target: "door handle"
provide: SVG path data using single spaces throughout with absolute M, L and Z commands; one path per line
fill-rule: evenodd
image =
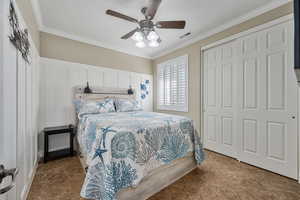
M 5 193 L 12 189 L 15 186 L 16 182 L 15 184 L 15 179 L 18 173 L 18 169 L 16 168 L 11 169 L 7 170 L 5 169 L 3 165 L 0 165 L 0 184 L 2 183 L 3 179 L 10 176 L 11 178 L 11 184 L 1 189 L 0 190 L 0 195 Z

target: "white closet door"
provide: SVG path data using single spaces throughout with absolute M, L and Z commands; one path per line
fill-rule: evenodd
M 235 109 L 236 109 L 235 96 L 235 65 L 234 61 L 235 49 L 235 42 L 232 42 L 210 49 L 204 52 L 204 129 L 204 142 L 205 148 L 233 157 L 236 157 L 236 134 L 235 127 L 236 122 Z
M 238 101 L 238 115 L 237 128 L 239 144 L 239 158 L 240 160 L 272 171 L 292 178 L 297 178 L 297 93 L 297 87 L 296 78 L 293 70 L 292 57 L 293 52 L 292 39 L 292 23 L 288 22 L 273 27 L 239 39 L 238 44 L 238 56 L 237 79 L 238 93 L 237 97 Z

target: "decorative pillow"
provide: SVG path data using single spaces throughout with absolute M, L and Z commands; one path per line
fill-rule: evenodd
M 74 101 L 76 112 L 80 114 L 93 114 L 102 113 L 115 112 L 114 101 L 113 99 L 105 99 L 101 101 L 88 101 L 78 100 Z
M 106 99 L 103 101 L 97 101 L 97 106 L 98 104 L 99 108 L 100 113 L 115 112 L 116 112 L 114 103 L 114 99 L 106 98 L 108 99 Z
M 120 98 L 115 100 L 116 110 L 117 112 L 121 112 L 136 111 L 141 111 L 142 109 L 140 102 L 135 100 L 129 99 L 122 99 Z

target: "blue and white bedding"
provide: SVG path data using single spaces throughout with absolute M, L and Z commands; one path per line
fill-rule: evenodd
M 132 99 L 125 99 L 119 98 L 115 100 L 116 110 L 116 112 L 120 112 L 137 111 L 141 111 L 142 109 L 142 107 L 139 101 Z
M 193 121 L 186 117 L 148 112 L 116 112 L 97 114 L 79 115 L 78 139 L 81 149 L 86 156 L 88 166 L 89 166 L 83 187 L 82 186 L 81 196 L 88 199 L 105 200 L 115 200 L 118 192 L 122 189 L 137 186 L 150 171 L 175 160 L 187 156 L 189 152 L 194 152 L 195 159 L 198 165 L 203 161 L 204 155 L 200 139 L 194 130 Z

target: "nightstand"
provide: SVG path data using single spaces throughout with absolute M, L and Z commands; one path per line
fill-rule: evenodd
M 44 148 L 44 163 L 46 163 L 48 161 L 60 158 L 74 155 L 74 149 L 73 142 L 75 134 L 75 129 L 73 125 L 67 125 L 69 126 L 65 126 L 49 127 L 44 129 L 44 143 L 45 141 Z M 49 152 L 49 136 L 51 135 L 66 134 L 69 133 L 70 147 L 65 149 L 54 151 Z

